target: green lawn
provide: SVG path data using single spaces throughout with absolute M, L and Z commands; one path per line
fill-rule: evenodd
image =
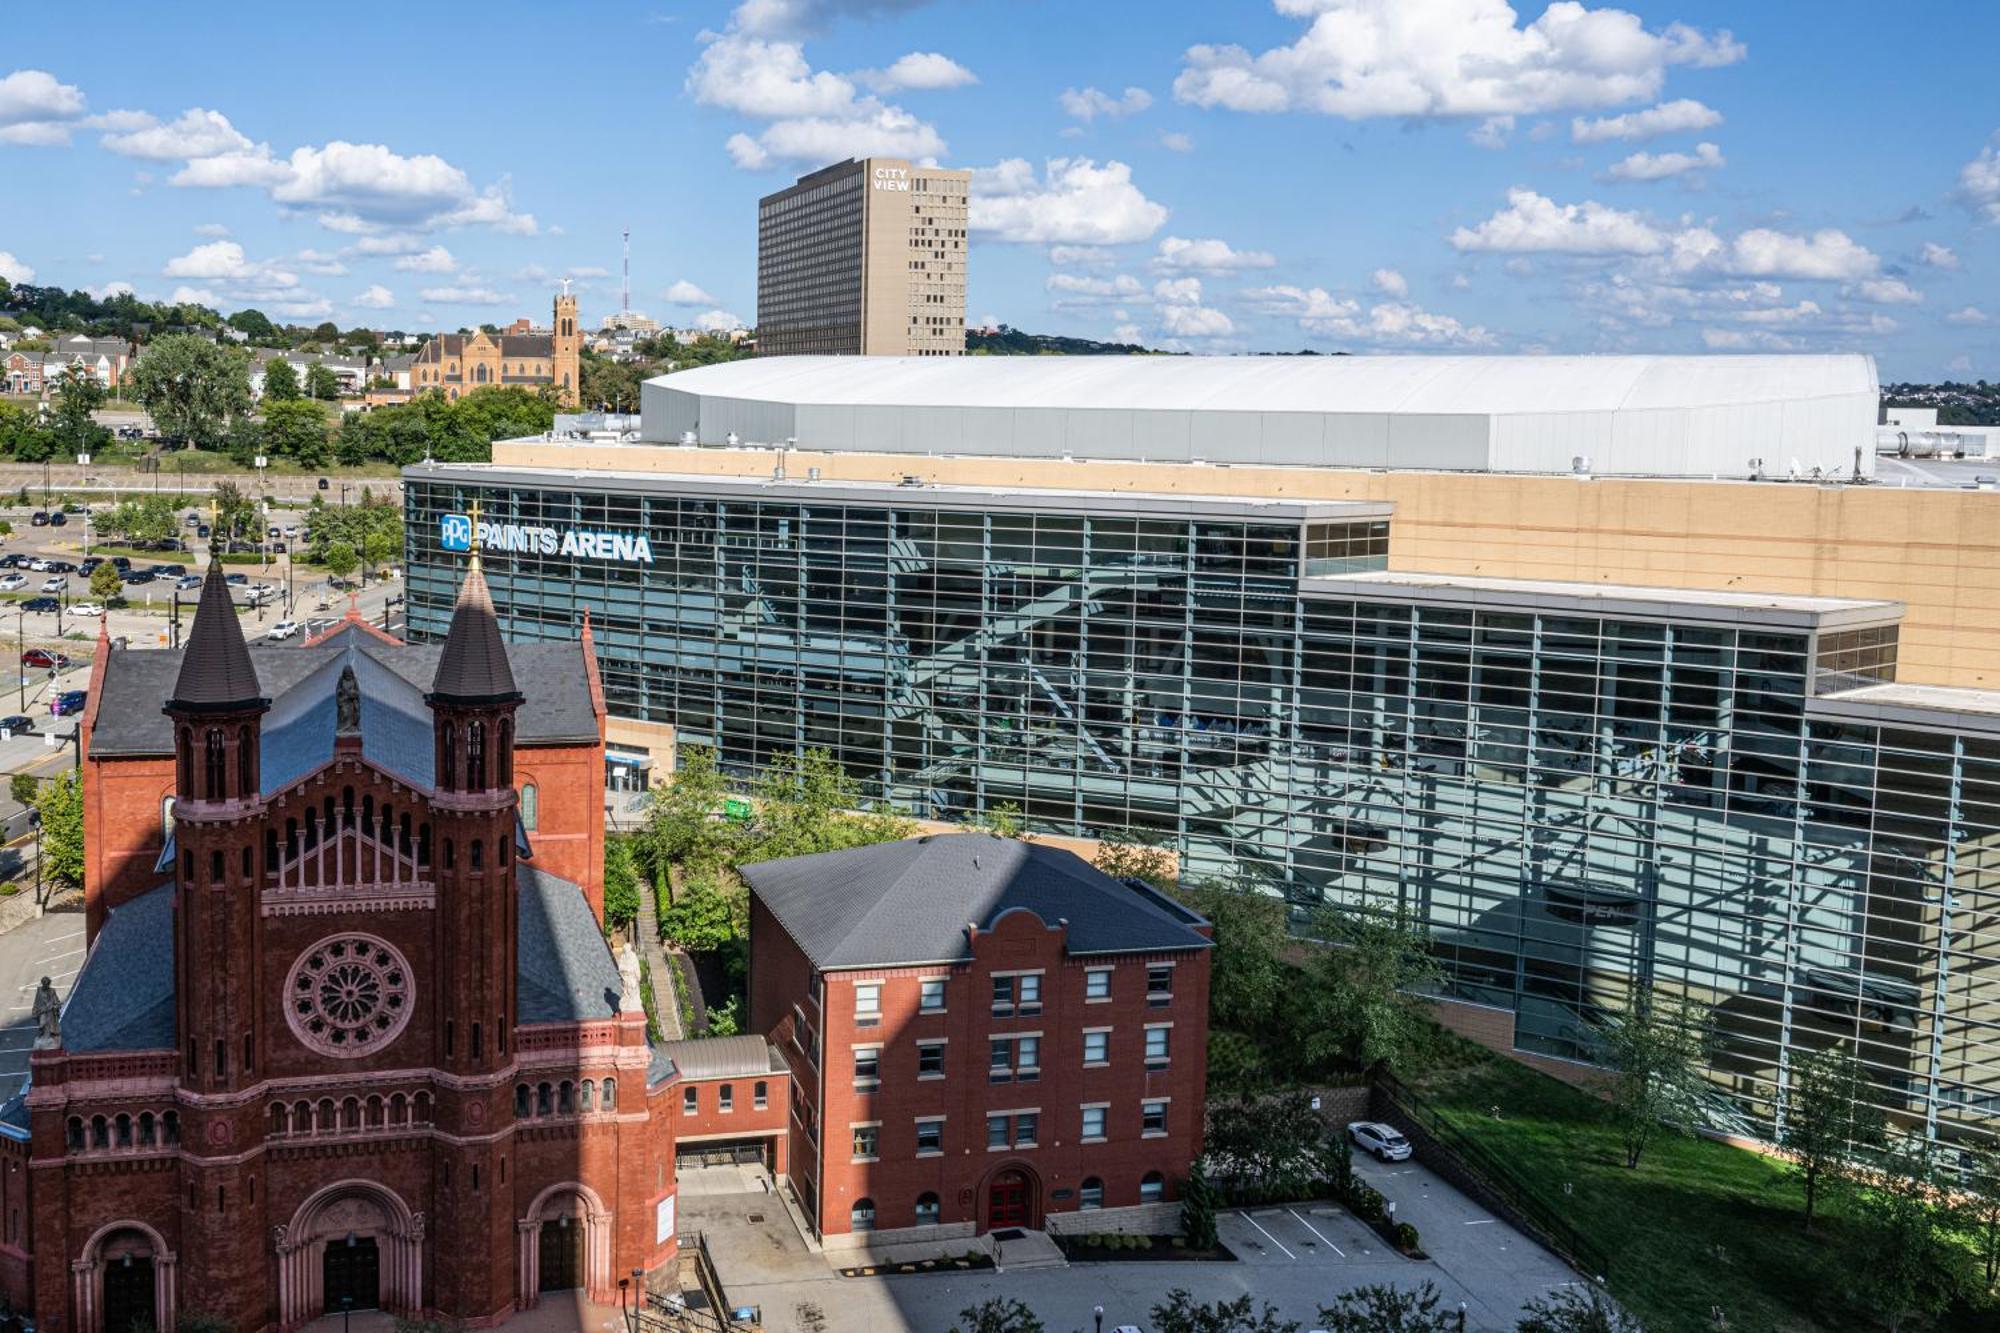
M 1620 1135 L 1593 1098 L 1512 1060 L 1489 1058 L 1423 1078 L 1418 1086 L 1444 1118 L 1513 1165 L 1576 1226 L 1611 1255 L 1610 1288 L 1655 1333 L 1711 1333 L 1710 1309 L 1721 1306 L 1730 1329 L 1746 1333 L 1840 1333 L 1880 1327 L 1842 1295 L 1848 1255 L 1858 1241 L 1837 1218 L 1803 1232 L 1803 1194 L 1782 1162 L 1711 1140 L 1664 1135 L 1649 1146 L 1637 1170 L 1626 1169 Z

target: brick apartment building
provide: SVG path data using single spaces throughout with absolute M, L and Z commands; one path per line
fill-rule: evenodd
M 966 832 L 747 866 L 751 898 L 750 1027 L 766 1035 L 790 1069 L 789 1180 L 804 1212 L 825 1243 L 975 1234 L 1000 1227 L 1061 1227 L 1066 1214 L 1143 1208 L 1172 1201 L 1202 1145 L 1210 931 L 1204 920 L 1141 883 L 1111 879 L 1066 850 Z

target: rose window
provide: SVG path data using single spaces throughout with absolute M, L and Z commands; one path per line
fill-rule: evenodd
M 335 935 L 313 946 L 293 965 L 287 985 L 287 1019 L 294 1033 L 307 1045 L 326 1054 L 351 1057 L 366 1055 L 384 1047 L 399 1034 L 409 1019 L 411 996 L 409 968 L 401 954 L 388 942 L 364 934 Z

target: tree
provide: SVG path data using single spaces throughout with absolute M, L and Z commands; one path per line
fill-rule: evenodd
M 748 895 L 730 872 L 718 868 L 687 871 L 677 896 L 658 911 L 661 935 L 689 952 L 709 952 L 724 949 L 748 933 Z
M 358 559 L 354 546 L 344 541 L 334 543 L 328 547 L 324 563 L 326 568 L 337 577 L 345 578 L 357 568 Z
M 692 746 L 681 748 L 671 780 L 649 792 L 647 813 L 640 837 L 645 854 L 657 873 L 664 873 L 668 865 L 717 866 L 728 860 L 734 830 L 719 818 L 731 787 L 717 765 L 716 752 L 710 747 Z
M 66 888 L 82 886 L 84 871 L 83 799 L 77 776 L 73 770 L 65 770 L 61 775 L 42 784 L 34 803 L 40 815 L 41 854 L 45 876 Z
M 1937 1314 L 1951 1302 L 1958 1286 L 1948 1250 L 1947 1230 L 1954 1221 L 1932 1143 L 1916 1138 L 1891 1145 L 1882 1156 L 1878 1168 L 1862 1178 L 1853 1194 L 1853 1215 L 1865 1237 L 1849 1269 L 1855 1300 L 1893 1332 L 1912 1318 Z
M 104 387 L 94 377 L 75 366 L 65 368 L 59 377 L 55 406 L 51 420 L 51 428 L 59 451 L 68 455 L 86 453 L 98 447 L 102 441 L 109 438 L 109 432 L 96 422 L 93 414 L 106 398 Z
M 34 805 L 39 788 L 38 780 L 32 773 L 16 772 L 10 776 L 9 785 L 10 795 L 14 802 L 24 808 Z
M 401 549 L 400 534 L 378 530 L 369 530 L 364 536 L 360 553 L 367 568 L 372 571 L 378 570 L 392 561 Z
M 89 589 L 92 595 L 101 602 L 109 603 L 118 596 L 122 588 L 122 578 L 119 569 L 107 561 L 93 570 L 89 580 Z
M 1018 805 L 1010 801 L 1001 801 L 988 806 L 982 814 L 966 821 L 966 828 L 986 832 L 1000 838 L 1023 839 L 1029 837 Z
M 1822 1190 L 1845 1179 L 1853 1169 L 1857 1150 L 1878 1146 L 1883 1136 L 1883 1116 L 1868 1104 L 1872 1091 L 1860 1062 L 1846 1044 L 1839 1043 L 1825 1050 L 1798 1055 L 1790 1064 L 1779 1147 L 1804 1188 L 1804 1228 L 1811 1232 Z
M 1027 1306 L 1017 1299 L 993 1297 L 962 1309 L 950 1333 L 1044 1333 L 1044 1324 Z
M 1228 1182 L 1232 1197 L 1241 1202 L 1304 1198 L 1315 1192 L 1325 1161 L 1321 1146 L 1328 1129 L 1306 1091 L 1294 1089 L 1261 1098 L 1240 1095 L 1231 1103 L 1211 1103 L 1206 1139 L 1207 1163 Z
M 1522 1316 L 1516 1327 L 1516 1333 L 1644 1333 L 1643 1326 L 1596 1285 L 1564 1285 L 1544 1296 L 1533 1298 L 1524 1306 Z
M 297 374 L 289 362 L 284 357 L 274 357 L 267 363 L 263 388 L 263 400 L 268 403 L 293 401 L 300 397 L 301 390 Z
M 1189 1247 L 1199 1250 L 1213 1250 L 1219 1242 L 1216 1217 L 1220 1200 L 1201 1163 L 1197 1161 L 1192 1166 L 1182 1192 L 1182 1230 Z
M 1171 850 L 1149 842 L 1130 829 L 1122 834 L 1102 840 L 1093 861 L 1095 867 L 1116 879 L 1138 878 L 1163 891 L 1173 890 L 1178 878 L 1176 857 Z
M 238 311 L 227 317 L 227 324 L 246 335 L 253 343 L 265 346 L 275 346 L 281 343 L 279 330 L 263 313 L 253 308 Z
M 1637 1167 L 1647 1146 L 1662 1126 L 1690 1134 L 1698 1118 L 1700 1097 L 1706 1086 L 1703 1071 L 1712 1045 L 1712 1021 L 1706 1009 L 1685 999 L 1642 994 L 1624 1015 L 1601 1030 L 1612 1078 L 1611 1111 L 1621 1131 L 1628 1169 Z
M 1167 1299 L 1151 1308 L 1152 1324 L 1157 1333 L 1296 1333 L 1301 1325 L 1296 1321 L 1284 1319 L 1273 1305 L 1265 1303 L 1260 1310 L 1253 1310 L 1252 1297 L 1248 1292 L 1233 1300 L 1218 1300 L 1209 1304 L 1197 1303 L 1186 1289 L 1175 1288 L 1168 1292 Z
M 258 503 L 233 482 L 224 481 L 216 484 L 212 494 L 216 523 L 211 536 L 226 550 L 236 543 L 246 540 L 254 544 L 261 532 Z
M 1437 987 L 1441 974 L 1423 924 L 1400 908 L 1392 915 L 1342 908 L 1324 908 L 1314 917 L 1312 932 L 1327 945 L 1313 961 L 1300 1049 L 1313 1068 L 1339 1064 L 1371 1075 L 1409 1063 L 1435 1041 L 1437 1030 L 1426 995 Z
M 296 460 L 302 468 L 315 469 L 324 466 L 329 456 L 327 416 L 319 403 L 303 400 L 266 402 L 263 412 L 265 442 L 271 453 Z
M 612 834 L 605 839 L 604 904 L 604 918 L 607 931 L 623 930 L 637 915 L 640 907 L 639 880 L 630 839 Z
M 135 393 L 163 434 L 185 441 L 189 447 L 213 448 L 223 439 L 229 420 L 250 410 L 248 358 L 238 351 L 220 346 L 192 334 L 166 335 L 152 342 L 135 362 L 131 374 Z
M 762 860 L 814 853 L 901 839 L 915 829 L 911 821 L 891 814 L 855 813 L 862 803 L 858 784 L 828 751 L 815 747 L 798 756 L 778 755 L 771 760 L 758 783 L 754 854 L 746 860 Z
M 1975 1233 L 1984 1270 L 1985 1283 L 1990 1290 L 2000 1276 L 2000 1147 L 1983 1145 L 1962 1152 L 1967 1196 L 1964 1212 Z
M 1458 1312 L 1439 1310 L 1443 1297 L 1428 1280 L 1416 1288 L 1407 1290 L 1388 1285 L 1367 1285 L 1344 1292 L 1330 1305 L 1320 1307 L 1318 1327 L 1328 1333 L 1459 1333 Z
M 322 363 L 316 361 L 308 367 L 304 382 L 306 395 L 314 400 L 331 401 L 340 397 L 340 383 L 333 371 Z

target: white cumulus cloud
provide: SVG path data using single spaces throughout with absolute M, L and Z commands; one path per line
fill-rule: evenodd
M 187 160 L 254 151 L 256 147 L 249 138 L 238 131 L 222 113 L 197 107 L 189 109 L 172 121 L 161 123 L 146 115 L 147 123 L 120 133 L 108 133 L 101 140 L 102 147 L 119 155 L 158 161 Z
M 512 296 L 483 286 L 475 285 L 449 285 L 421 289 L 421 299 L 432 302 L 474 305 L 503 305 L 513 301 Z
M 1325 289 L 1282 285 L 1247 290 L 1243 296 L 1260 312 L 1295 320 L 1302 330 L 1368 346 L 1486 346 L 1494 340 L 1484 327 L 1465 325 L 1454 317 L 1438 314 L 1401 300 L 1382 301 L 1364 309 L 1360 301 L 1331 293 Z
M 1921 248 L 1918 258 L 1919 262 L 1926 266 L 1946 270 L 1956 270 L 1960 265 L 1959 257 L 1951 248 L 1935 242 L 1925 242 Z
M 696 316 L 694 320 L 694 328 L 706 332 L 726 332 L 745 327 L 744 321 L 738 315 L 723 309 L 710 309 Z
M 965 66 L 938 52 L 911 52 L 901 57 L 885 69 L 865 71 L 859 77 L 878 93 L 904 89 L 919 90 L 942 90 L 977 84 L 977 76 Z
M 21 146 L 57 146 L 68 143 L 72 131 L 84 115 L 86 101 L 79 87 L 62 83 L 46 71 L 22 68 L 0 78 L 0 143 Z
M 703 306 L 712 307 L 718 304 L 717 299 L 695 283 L 685 279 L 679 279 L 663 292 L 663 299 L 672 304 L 682 306 Z
M 1524 27 L 1508 0 L 1275 0 L 1280 14 L 1311 20 L 1305 33 L 1292 44 L 1255 54 L 1237 44 L 1190 47 L 1173 89 L 1183 103 L 1251 112 L 1310 111 L 1349 118 L 1530 115 L 1566 109 L 1608 107 L 1657 96 L 1671 65 L 1717 66 L 1742 59 L 1746 50 L 1725 31 L 1710 35 L 1676 22 L 1654 33 L 1630 12 L 1561 0 Z
M 1015 158 L 975 171 L 969 202 L 969 229 L 1001 241 L 1079 245 L 1104 245 L 1142 241 L 1152 236 L 1167 220 L 1168 208 L 1148 198 L 1133 182 L 1126 163 L 1078 158 L 1050 158 L 1039 176 L 1028 160 Z
M 1636 213 L 1623 211 L 1590 200 L 1579 204 L 1560 204 L 1530 189 L 1518 187 L 1508 191 L 1508 206 L 1474 227 L 1457 227 L 1449 241 L 1457 250 L 1512 253 L 1551 252 L 1577 254 L 1654 254 L 1665 248 L 1666 240 L 1661 232 Z
M 1655 154 L 1643 151 L 1635 152 L 1611 166 L 1606 174 L 1612 179 L 1630 181 L 1651 181 L 1671 178 L 1694 171 L 1724 167 L 1726 161 L 1718 146 L 1710 141 L 1697 144 L 1694 153 L 1670 152 Z
M 1922 294 L 1900 279 L 1891 277 L 1865 279 L 1853 286 L 1852 293 L 1862 300 L 1876 304 L 1904 305 L 1921 303 L 1924 299 Z
M 1162 147 L 1177 153 L 1192 153 L 1195 148 L 1195 142 L 1190 134 L 1182 132 L 1168 132 L 1162 134 L 1159 141 Z
M 1408 294 L 1408 283 L 1404 276 L 1396 269 L 1384 267 L 1375 269 L 1371 275 L 1371 284 L 1377 290 L 1387 295 L 1400 298 Z
M 372 284 L 362 292 L 352 298 L 350 304 L 356 307 L 374 309 L 386 309 L 394 306 L 395 299 L 392 291 L 381 284 Z
M 33 282 L 36 270 L 14 256 L 11 252 L 0 250 L 0 280 L 4 280 L 11 284 L 25 284 Z
M 1958 326 L 1977 326 L 1987 324 L 1990 320 L 1989 316 L 1977 306 L 1967 305 L 1945 315 L 1944 318 L 1946 323 Z M 6 257 L 0 254 L 0 262 Z
M 1277 261 L 1271 253 L 1252 250 L 1238 251 L 1222 240 L 1213 238 L 1191 239 L 1169 236 L 1162 239 L 1154 263 L 1160 267 L 1213 273 L 1274 267 Z
M 1059 95 L 1058 101 L 1065 113 L 1074 118 L 1087 122 L 1101 116 L 1108 118 L 1120 118 L 1139 113 L 1150 107 L 1153 101 L 1152 95 L 1143 88 L 1134 86 L 1126 88 L 1120 96 L 1115 97 L 1094 87 L 1069 88 Z
M 457 270 L 457 261 L 448 249 L 440 245 L 416 253 L 403 255 L 394 260 L 393 268 L 402 271 L 433 273 L 448 273 Z
M 1691 133 L 1710 129 L 1723 122 L 1722 115 L 1699 101 L 1691 99 L 1678 99 L 1641 110 L 1608 117 L 1590 118 L 1576 117 L 1571 124 L 1571 137 L 1577 143 L 1593 143 L 1618 140 L 1637 141 L 1677 133 Z

